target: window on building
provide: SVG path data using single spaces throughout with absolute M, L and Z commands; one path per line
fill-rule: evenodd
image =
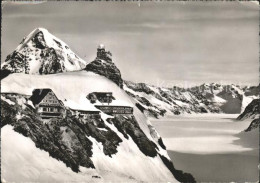
M 47 111 L 47 108 L 43 107 L 43 111 Z

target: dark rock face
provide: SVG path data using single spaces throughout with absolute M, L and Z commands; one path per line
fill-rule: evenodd
M 105 155 L 107 155 L 111 157 L 112 154 L 116 154 L 117 152 L 117 147 L 122 140 L 120 139 L 116 133 L 106 126 L 103 120 L 99 118 L 95 118 L 93 119 L 81 119 L 79 124 L 77 125 L 82 129 L 83 129 L 86 134 L 89 134 L 99 142 L 102 143 L 103 147 L 103 151 Z M 102 128 L 107 131 L 100 130 L 97 128 Z
M 134 105 L 142 112 L 146 111 L 145 110 L 145 109 L 141 104 L 137 103 Z
M 111 56 L 109 54 L 106 58 L 106 56 L 102 56 L 102 59 L 101 59 L 98 57 L 93 61 L 87 65 L 85 69 L 86 71 L 90 71 L 103 76 L 109 79 L 115 83 L 121 88 L 123 88 L 123 80 L 122 80 L 120 71 L 112 61 L 113 60 L 109 57 Z M 103 54 L 107 54 L 111 52 L 106 52 Z
M 166 166 L 171 172 L 178 181 L 184 183 L 195 183 L 196 181 L 192 175 L 187 173 L 184 173 L 184 172 L 180 170 L 176 170 L 171 161 L 165 157 L 161 155 L 159 155 L 162 160 Z
M 240 120 L 246 119 L 249 118 L 254 118 L 255 116 L 260 114 L 260 99 L 254 99 L 245 109 L 243 113 L 239 115 L 237 119 Z
M 7 70 L 2 70 L 2 68 L 0 72 L 1 72 L 0 80 L 4 79 L 6 77 L 10 74 L 11 74 L 11 71 Z
M 147 98 L 141 97 L 138 96 L 137 99 L 139 101 L 147 106 L 154 106 L 148 101 L 150 100 L 145 99 Z
M 202 113 L 207 113 L 207 111 L 204 107 L 200 107 L 201 114 Z
M 147 94 L 155 94 L 155 92 L 148 87 L 145 83 L 135 83 L 128 81 L 124 81 L 124 82 L 127 86 L 128 87 L 133 90 L 137 92 L 143 92 Z
M 14 52 L 8 55 L 5 61 L 6 62 L 10 62 L 9 65 L 4 65 L 2 69 L 3 70 L 7 70 L 11 73 L 15 73 L 24 72 L 27 70 L 28 66 L 28 62 L 25 62 L 25 56 L 22 54 L 18 52 L 14 51 Z
M 43 33 L 42 32 L 38 32 L 33 39 L 34 39 L 35 44 L 36 48 L 42 49 L 46 48 L 46 45 Z
M 42 66 L 39 71 L 40 74 L 52 74 L 62 72 L 62 71 L 64 68 L 61 63 L 60 60 L 61 60 L 58 56 L 56 52 L 53 48 L 45 48 L 47 49 L 43 50 L 41 54 L 42 56 L 45 60 L 46 61 L 42 63 Z
M 249 127 L 244 131 L 247 132 L 248 132 L 254 129 L 259 128 L 260 120 L 259 116 L 258 118 L 253 120 L 250 124 Z
M 163 142 L 161 136 L 158 140 L 158 144 L 164 149 L 166 150 L 166 147 Z
M 18 94 L 1 94 L 7 99 L 14 103 L 14 106 L 1 99 L 1 127 L 9 124 L 13 126 L 14 130 L 33 140 L 37 148 L 47 151 L 52 157 L 62 161 L 75 172 L 79 172 L 79 166 L 90 168 L 94 168 L 94 164 L 90 158 L 92 155 L 92 142 L 87 138 L 90 136 L 94 138 L 103 145 L 103 153 L 109 156 L 113 154 L 117 153 L 117 147 L 122 140 L 118 137 L 116 133 L 106 126 L 104 122 L 99 118 L 91 118 L 82 120 L 72 116 L 70 110 L 68 110 L 66 118 L 60 119 L 53 118 L 48 123 L 44 123 L 39 117 L 34 108 L 26 104 L 26 97 Z M 26 106 L 24 107 L 18 104 L 17 100 L 23 100 Z M 64 141 L 64 137 L 72 139 L 69 141 Z M 100 127 L 106 130 L 99 130 Z M 20 117 L 17 117 L 18 113 Z
M 110 118 L 108 121 L 108 122 L 113 123 L 118 130 L 118 131 L 122 133 L 127 140 L 129 137 L 130 136 L 136 144 L 142 153 L 143 152 L 146 156 L 155 157 L 157 154 L 157 146 L 153 142 L 149 140 L 139 126 L 134 116 L 128 117 L 124 117 L 121 115 L 119 115 L 114 118 Z
M 260 99 L 254 99 L 245 109 L 243 113 L 238 116 L 237 120 L 253 119 L 253 121 L 252 121 L 247 129 L 245 129 L 245 132 L 248 132 L 254 129 L 259 128 L 260 120 Z

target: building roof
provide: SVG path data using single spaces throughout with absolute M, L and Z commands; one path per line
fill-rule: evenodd
M 39 104 L 48 93 L 52 91 L 52 90 L 48 88 L 43 88 L 45 89 L 34 89 L 32 93 L 32 97 L 31 95 L 30 99 L 34 105 L 35 105 Z M 62 105 L 62 102 L 60 100 L 59 101 Z

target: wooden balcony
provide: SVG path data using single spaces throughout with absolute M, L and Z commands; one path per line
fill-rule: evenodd
M 56 112 L 40 112 L 39 114 L 42 119 L 59 118 L 62 118 L 62 113 Z

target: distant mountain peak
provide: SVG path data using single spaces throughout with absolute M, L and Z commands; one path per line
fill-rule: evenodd
M 68 45 L 61 40 L 50 33 L 47 29 L 43 28 L 36 28 L 26 37 L 22 41 L 18 46 L 12 53 L 8 55 L 5 61 L 1 67 L 3 70 L 7 70 L 13 73 L 39 74 L 50 74 L 70 71 L 81 70 L 85 67 L 86 64 L 85 61 L 78 56 L 70 49 Z

